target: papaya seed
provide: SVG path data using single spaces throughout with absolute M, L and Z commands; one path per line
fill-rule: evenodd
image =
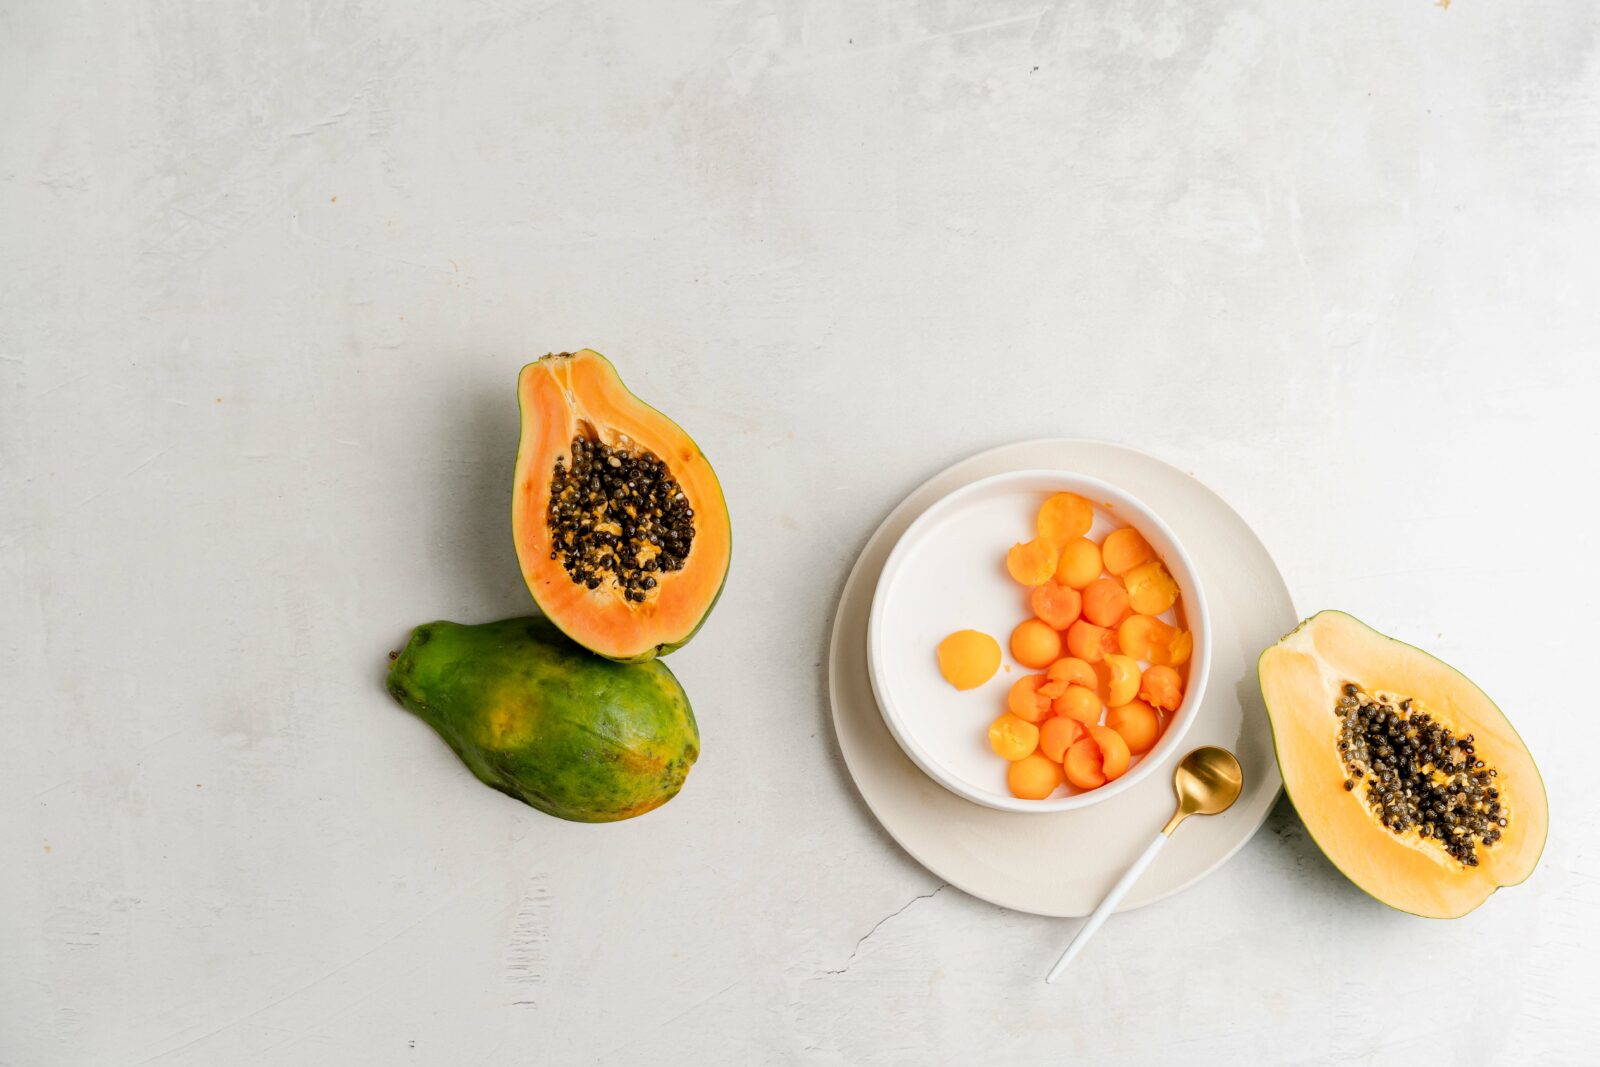
M 1496 791 L 1486 784 L 1497 772 L 1475 757 L 1473 734 L 1456 737 L 1408 698 L 1398 701 L 1398 710 L 1383 694 L 1369 695 L 1353 683 L 1345 683 L 1333 711 L 1341 720 L 1337 749 L 1347 769 L 1344 790 L 1354 792 L 1356 781 L 1371 773 L 1364 796 L 1384 827 L 1398 834 L 1414 828 L 1423 838 L 1438 841 L 1448 854 L 1466 867 L 1479 866 L 1478 847 L 1491 847 L 1502 837 L 1498 827 L 1507 825 Z
M 572 582 L 594 590 L 604 585 L 617 590 L 628 603 L 643 603 L 660 582 L 646 574 L 682 570 L 694 539 L 694 513 L 666 464 L 657 456 L 619 436 L 616 447 L 580 434 L 570 442 L 569 456 L 554 460 L 547 518 L 552 535 L 551 559 L 559 559 Z

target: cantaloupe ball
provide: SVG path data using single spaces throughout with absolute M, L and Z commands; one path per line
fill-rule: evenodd
M 1105 674 L 1105 686 L 1104 699 L 1108 706 L 1124 705 L 1138 694 L 1141 677 L 1137 662 L 1130 657 L 1119 653 L 1108 653 L 1103 657 L 1102 668 Z
M 1040 692 L 1041 688 L 1048 680 L 1041 674 L 1025 675 L 1013 683 L 1008 692 L 1007 707 L 1011 713 L 1031 723 L 1037 723 L 1051 714 L 1051 697 Z
M 1102 557 L 1105 569 L 1114 575 L 1120 576 L 1130 569 L 1154 558 L 1154 552 L 1139 532 L 1129 527 L 1124 527 L 1107 534 L 1101 546 Z
M 1031 669 L 1044 669 L 1061 656 L 1061 636 L 1057 631 L 1038 619 L 1028 619 L 1019 624 L 1011 634 L 1010 645 L 1012 656 L 1020 664 Z
M 1131 753 L 1143 754 L 1153 747 L 1161 732 L 1160 722 L 1156 713 L 1148 704 L 1141 700 L 1135 700 L 1125 705 L 1111 708 L 1106 715 L 1106 727 L 1114 731 L 1122 737 Z
M 1090 725 L 1085 728 L 1101 752 L 1101 772 L 1108 781 L 1117 779 L 1127 770 L 1131 759 L 1130 747 L 1118 732 L 1105 726 Z
M 1076 788 L 1086 791 L 1097 788 L 1107 782 L 1101 766 L 1101 751 L 1092 738 L 1086 736 L 1072 744 L 1067 751 L 1063 767 L 1066 780 Z
M 1030 607 L 1036 617 L 1058 631 L 1064 630 L 1079 618 L 1081 607 L 1081 596 L 1078 591 L 1061 585 L 1052 580 L 1036 586 L 1030 596 Z
M 1081 496 L 1068 492 L 1061 492 L 1053 495 L 1042 505 L 1036 523 L 1040 537 L 1060 547 L 1087 534 L 1093 523 L 1093 506 Z
M 1099 722 L 1102 706 L 1099 695 L 1092 689 L 1077 685 L 1070 685 L 1062 695 L 1054 700 L 1052 707 L 1056 715 L 1073 719 L 1083 723 Z
M 1158 615 L 1170 608 L 1177 600 L 1179 591 L 1176 583 L 1160 560 L 1153 560 L 1128 570 L 1121 576 L 1127 592 L 1127 602 L 1135 612 L 1148 615 Z M 1089 590 L 1085 590 L 1084 614 L 1094 620 L 1089 611 Z
M 1055 546 L 1041 537 L 1028 542 L 1013 545 L 1007 554 L 1006 563 L 1008 571 L 1015 580 L 1026 586 L 1036 586 L 1051 579 L 1058 564 L 1058 554 Z
M 1037 748 L 1040 730 L 1037 726 L 1008 712 L 995 719 L 989 727 L 988 736 L 991 747 L 1001 758 L 1014 761 L 1026 757 Z
M 1138 696 L 1154 708 L 1171 711 L 1180 705 L 1182 697 L 1182 678 L 1176 670 L 1169 666 L 1158 664 L 1149 667 L 1143 672 Z
M 1135 659 L 1151 663 L 1165 663 L 1169 661 L 1170 649 L 1178 631 L 1161 620 L 1148 615 L 1134 614 L 1123 620 L 1117 631 L 1118 644 L 1121 652 Z
M 1103 627 L 1115 627 L 1128 615 L 1130 608 L 1130 594 L 1122 581 L 1109 577 L 1096 579 L 1083 589 L 1081 610 L 1082 616 L 1094 624 Z
M 1066 750 L 1079 739 L 1085 735 L 1085 727 L 1083 723 L 1075 719 L 1062 716 L 1053 716 L 1040 725 L 1039 740 L 1039 751 L 1054 762 L 1061 762 L 1065 757 Z
M 1114 652 L 1118 650 L 1117 636 L 1115 632 L 1103 627 L 1097 626 L 1083 619 L 1079 619 L 1067 629 L 1067 647 L 1072 656 L 1092 664 L 1099 662 L 1107 652 Z
M 1052 681 L 1060 681 L 1070 685 L 1079 685 L 1092 690 L 1096 688 L 1098 683 L 1095 669 L 1091 664 L 1075 657 L 1063 657 L 1050 665 L 1046 672 L 1047 678 Z
M 1187 661 L 1193 652 L 1193 637 L 1190 632 L 1177 629 L 1156 618 L 1140 614 L 1132 614 L 1117 629 L 1117 640 L 1121 651 L 1137 659 L 1156 665 L 1177 666 Z
M 997 641 L 989 635 L 975 630 L 962 630 L 951 634 L 941 641 L 936 651 L 940 672 L 949 683 L 961 691 L 979 687 L 993 677 L 1000 665 L 1001 651 Z
M 1103 568 L 1100 546 L 1087 538 L 1081 537 L 1066 543 L 1060 550 L 1055 579 L 1058 584 L 1081 590 L 1101 576 Z
M 1019 798 L 1038 800 L 1045 799 L 1063 783 L 1063 766 L 1040 753 L 1036 752 L 1010 764 L 1007 773 L 1008 785 L 1013 795 Z

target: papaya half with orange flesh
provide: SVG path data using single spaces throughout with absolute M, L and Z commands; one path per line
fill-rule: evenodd
M 693 440 L 674 422 L 627 391 L 611 362 L 592 350 L 548 356 L 521 368 L 518 390 L 521 424 L 512 506 L 513 535 L 523 578 L 543 614 L 579 645 L 609 659 L 632 663 L 668 653 L 686 643 L 705 621 L 723 589 L 731 558 L 731 528 L 725 500 L 714 470 Z
M 1391 907 L 1425 917 L 1452 918 L 1469 913 L 1500 887 L 1522 883 L 1536 868 L 1547 837 L 1548 809 L 1543 783 L 1531 755 L 1501 710 L 1467 677 L 1427 653 L 1382 634 L 1342 612 L 1324 610 L 1262 653 L 1258 670 L 1285 788 L 1309 834 L 1333 864 L 1365 892 Z

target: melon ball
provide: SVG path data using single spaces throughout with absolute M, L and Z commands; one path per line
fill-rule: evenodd
M 991 636 L 975 630 L 962 630 L 951 634 L 941 641 L 937 649 L 939 670 L 945 679 L 957 689 L 966 690 L 980 686 L 992 678 L 1000 666 L 1001 650 L 997 641 Z

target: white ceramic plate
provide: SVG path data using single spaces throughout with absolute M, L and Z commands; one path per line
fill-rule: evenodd
M 868 666 L 874 694 L 888 728 L 907 755 L 936 781 L 968 800 L 1002 810 L 1032 814 L 1084 809 L 1135 787 L 1179 747 L 1205 697 L 1210 650 L 1206 600 L 1191 559 L 1162 518 L 1133 496 L 1099 479 L 1058 471 L 1013 471 L 973 481 L 945 495 L 914 520 L 893 548 L 877 582 L 868 625 Z M 1161 618 L 1191 631 L 1195 650 L 1186 666 L 1186 696 L 1150 753 L 1135 757 L 1128 770 L 1115 781 L 1085 793 L 1066 785 L 1044 800 L 1019 800 L 1006 785 L 1007 763 L 992 752 L 985 737 L 989 723 L 1005 710 L 1007 691 L 1018 678 L 1034 672 L 1003 657 L 1004 668 L 982 687 L 958 692 L 941 677 L 936 664 L 935 646 L 948 633 L 969 628 L 993 635 L 1006 650 L 1011 630 L 1030 614 L 1027 592 L 1006 573 L 1003 554 L 1013 543 L 1033 537 L 1039 506 L 1056 492 L 1075 492 L 1095 506 L 1095 521 L 1089 535 L 1098 541 L 1116 527 L 1131 525 L 1140 532 L 1173 574 L 1181 593 L 1179 604 Z
M 1170 771 L 1179 754 L 1173 751 L 1137 786 L 1091 807 L 1058 813 L 1025 815 L 979 806 L 941 787 L 910 761 L 889 732 L 874 699 L 867 667 L 867 625 L 874 589 L 889 552 L 916 518 L 945 495 L 975 480 L 1010 471 L 1045 469 L 1078 473 L 1120 487 L 1161 516 L 1197 566 L 1210 617 L 1210 681 L 1182 748 L 1217 743 L 1235 752 L 1244 768 L 1244 791 L 1225 815 L 1188 820 L 1123 902 L 1124 911 L 1177 892 L 1216 868 L 1243 845 L 1267 817 L 1281 785 L 1255 675 L 1257 654 L 1299 621 L 1282 577 L 1249 526 L 1208 488 L 1161 460 L 1121 446 L 1092 441 L 1046 440 L 1004 446 L 959 462 L 918 488 L 889 515 L 867 544 L 845 584 L 834 626 L 830 651 L 830 697 L 842 755 L 868 806 L 895 840 L 934 874 L 975 896 L 1014 909 L 1051 916 L 1086 916 L 1169 816 L 1172 805 Z

